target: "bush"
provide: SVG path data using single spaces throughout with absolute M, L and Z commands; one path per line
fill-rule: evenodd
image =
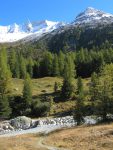
M 31 113 L 33 117 L 36 117 L 47 116 L 47 115 L 50 110 L 50 106 L 49 102 L 41 102 L 40 100 L 37 100 L 33 101 L 31 108 L 32 106 L 31 110 L 32 108 L 32 113 Z
M 12 109 L 12 117 L 15 117 L 23 115 L 22 114 L 22 112 L 21 112 L 23 100 L 21 96 L 16 96 L 9 98 L 11 99 L 10 102 L 10 106 Z
M 22 97 L 20 96 L 15 96 L 11 98 L 10 102 L 10 106 L 12 110 L 12 115 L 10 116 L 15 117 L 25 115 L 25 116 L 29 116 L 31 113 L 31 108 L 30 107 L 26 109 L 25 106 L 26 105 L 22 102 L 24 102 Z

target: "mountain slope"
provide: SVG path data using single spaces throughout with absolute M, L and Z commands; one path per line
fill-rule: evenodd
M 32 38 L 33 36 L 36 37 L 42 36 L 43 34 L 48 33 L 60 27 L 60 26 L 64 26 L 66 24 L 59 22 L 54 22 L 46 20 L 38 22 L 32 22 L 32 23 L 30 22 L 26 24 L 21 25 L 17 25 L 16 23 L 12 25 L 6 26 L 0 26 L 0 43 L 10 42 L 14 42 L 28 37 Z
M 106 13 L 102 11 L 95 9 L 91 7 L 88 7 L 86 10 L 78 15 L 75 20 L 72 24 L 77 25 L 82 25 L 89 24 L 89 25 L 94 27 L 95 26 L 98 24 L 109 24 L 113 22 L 113 15 L 108 13 Z
M 102 11 L 89 7 L 84 12 L 80 13 L 72 23 L 68 24 L 59 30 L 59 29 L 54 31 L 51 33 L 42 37 L 39 41 L 43 42 L 43 44 L 46 43 L 47 47 L 49 50 L 57 52 L 61 50 L 67 51 L 71 51 L 78 50 L 83 47 L 84 48 L 92 49 L 93 47 L 97 47 L 101 48 L 107 42 L 109 45 L 109 47 L 113 47 L 113 15 L 111 14 L 106 13 Z M 37 42 L 38 44 L 38 41 Z
M 79 14 L 73 22 L 66 24 L 65 24 L 61 22 L 54 22 L 45 20 L 40 22 L 32 22 L 31 24 L 30 20 L 27 24 L 19 25 L 15 24 L 8 26 L 2 27 L 4 26 L 0 26 L 0 43 L 10 43 L 10 45 L 16 45 L 29 43 L 30 44 L 35 44 L 36 46 L 41 44 L 41 48 L 43 44 L 44 46 L 45 44 L 44 48 L 57 51 L 64 49 L 74 50 L 78 48 L 83 47 L 90 48 L 94 46 L 98 46 L 105 42 L 107 40 L 111 42 L 112 44 L 112 32 L 113 28 L 112 27 L 113 19 L 113 15 L 93 8 L 92 7 L 88 7 L 85 11 Z

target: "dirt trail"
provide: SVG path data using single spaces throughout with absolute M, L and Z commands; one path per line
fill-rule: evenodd
M 39 139 L 37 146 L 38 144 L 38 147 L 47 149 L 48 150 L 68 150 L 70 149 L 59 148 L 47 145 L 44 144 L 45 137 L 44 136 L 40 137 L 40 141 Z

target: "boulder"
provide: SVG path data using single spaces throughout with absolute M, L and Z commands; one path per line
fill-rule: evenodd
M 17 129 L 21 129 L 25 130 L 30 128 L 32 125 L 32 119 L 24 116 L 20 116 L 20 117 L 15 118 L 11 120 L 10 121 L 11 126 L 12 126 Z
M 34 128 L 40 125 L 40 120 L 35 120 L 37 121 L 32 121 L 32 128 Z

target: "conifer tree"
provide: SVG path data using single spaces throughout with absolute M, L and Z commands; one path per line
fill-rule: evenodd
M 46 52 L 43 59 L 42 60 L 40 64 L 40 72 L 42 76 L 51 76 L 52 74 L 52 68 L 53 70 L 52 64 L 53 60 L 53 56 L 50 52 Z
M 98 101 L 99 95 L 99 82 L 98 75 L 95 73 L 93 73 L 91 77 L 90 90 L 91 104 L 91 108 L 93 115 L 95 112 L 95 105 L 97 99 Z
M 4 49 L 0 51 L 0 117 L 2 118 L 6 117 L 6 118 L 10 116 L 11 112 L 11 110 L 9 106 L 9 101 L 8 97 L 9 87 L 11 80 L 10 82 L 11 78 L 11 73 L 8 65 L 7 58 L 7 54 L 5 50 L 6 49 Z
M 32 78 L 33 74 L 33 61 L 31 57 L 28 59 L 27 69 L 27 73 L 28 72 L 31 78 Z
M 19 60 L 17 55 L 16 58 L 15 66 L 14 75 L 15 78 L 20 78 L 20 65 Z
M 74 114 L 74 118 L 77 123 L 77 125 L 80 125 L 84 120 L 84 100 L 85 96 L 84 95 L 83 85 L 81 77 L 79 77 L 77 81 L 77 93 L 76 108 Z
M 61 51 L 60 50 L 58 57 L 59 68 L 60 76 L 63 76 L 64 72 L 64 68 L 65 60 L 65 56 L 63 52 Z
M 37 78 L 41 76 L 40 69 L 40 65 L 39 61 L 34 61 L 33 68 L 33 78 Z
M 105 65 L 104 57 L 103 56 L 101 52 L 100 53 L 99 58 L 100 56 L 99 61 L 99 70 L 96 71 L 101 72 Z
M 0 94 L 0 118 L 9 118 L 11 113 L 11 109 L 9 103 L 9 101 L 7 95 L 1 96 Z
M 59 68 L 58 60 L 58 56 L 55 54 L 53 60 L 53 76 L 59 76 L 60 75 Z
M 101 72 L 99 80 L 98 96 L 98 98 L 96 102 L 96 111 L 97 115 L 101 116 L 104 122 L 105 121 L 107 120 L 107 114 L 112 113 L 113 111 L 113 91 L 112 93 L 113 85 L 112 75 L 113 71 L 113 65 L 109 64 L 111 65 L 106 65 Z
M 32 89 L 31 80 L 29 74 L 27 74 L 25 79 L 24 82 L 23 95 L 23 113 L 25 114 L 29 113 L 32 101 Z
M 19 57 L 20 61 L 19 59 L 20 67 L 20 76 L 23 80 L 25 78 L 27 73 L 26 66 L 26 62 L 25 58 L 21 55 L 19 56 L 20 58 Z
M 15 70 L 17 66 L 16 65 L 16 54 L 15 50 L 13 50 L 10 52 L 9 63 L 12 74 L 12 77 L 16 77 L 15 74 Z
M 72 83 L 75 76 L 75 66 L 73 60 L 72 61 L 71 57 L 67 57 L 65 61 L 64 72 L 64 79 L 61 93 L 62 97 L 67 98 L 65 99 L 70 98 L 71 98 L 72 95 L 74 91 L 73 87 L 73 83 Z

